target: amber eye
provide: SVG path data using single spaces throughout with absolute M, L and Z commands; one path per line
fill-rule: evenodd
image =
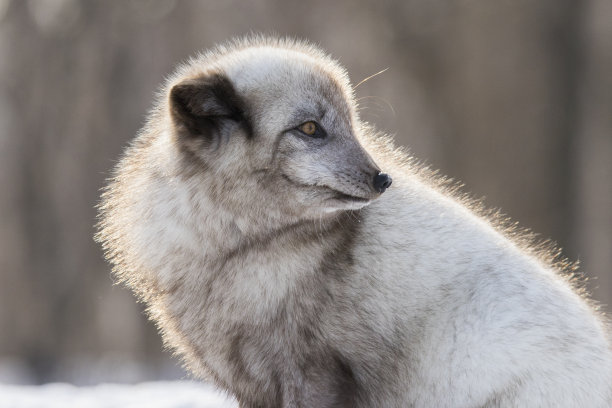
M 299 126 L 299 130 L 306 134 L 307 135 L 311 136 L 315 135 L 315 134 L 317 130 L 317 125 L 316 123 L 312 121 L 308 121 Z

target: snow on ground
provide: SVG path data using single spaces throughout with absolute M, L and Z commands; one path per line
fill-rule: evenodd
M 104 384 L 88 387 L 77 387 L 73 385 L 62 383 L 57 383 L 38 386 L 21 386 L 0 384 L 0 408 L 237 408 L 239 404 L 208 385 L 187 381 L 170 381 L 168 382 L 150 382 L 133 385 L 113 384 Z

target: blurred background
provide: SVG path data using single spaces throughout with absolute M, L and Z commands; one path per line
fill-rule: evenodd
M 465 190 L 499 208 L 521 224 L 560 244 L 566 257 L 582 262 L 595 298 L 605 304 L 612 302 L 612 2 L 608 0 L 321 0 L 181 1 L 159 0 L 104 1 L 52 0 L 0 0 L 0 382 L 33 384 L 54 381 L 90 384 L 102 381 L 130 382 L 186 377 L 176 360 L 162 350 L 159 337 L 130 293 L 114 285 L 99 247 L 92 239 L 98 193 L 123 148 L 142 124 L 156 88 L 177 62 L 220 41 L 254 31 L 307 38 L 323 46 L 347 68 L 354 84 L 388 67 L 387 71 L 358 87 L 362 117 L 395 136 L 398 144 L 407 145 L 415 156 L 466 185 Z

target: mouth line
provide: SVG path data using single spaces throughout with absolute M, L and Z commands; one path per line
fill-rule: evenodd
M 372 198 L 368 198 L 351 195 L 340 191 L 326 185 L 321 185 L 302 183 L 294 180 L 286 174 L 280 174 L 284 179 L 292 184 L 303 187 L 307 187 L 316 188 L 332 191 L 335 195 L 328 200 L 334 200 L 346 202 L 364 203 L 368 203 L 372 201 Z
M 331 198 L 333 199 L 343 201 L 347 201 L 363 203 L 367 203 L 371 201 L 371 199 L 352 195 L 344 193 L 334 189 L 330 189 L 335 192 L 335 196 Z

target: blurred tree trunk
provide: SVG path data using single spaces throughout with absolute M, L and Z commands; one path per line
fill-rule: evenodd
M 98 2 L 59 1 L 50 9 L 51 2 L 13 2 L 9 11 L 11 19 L 2 24 L 4 40 L 13 45 L 2 49 L 5 72 L 0 92 L 11 116 L 9 139 L 3 141 L 0 169 L 3 193 L 0 202 L 2 213 L 11 215 L 2 219 L 2 273 L 0 277 L 1 342 L 2 352 L 26 357 L 40 381 L 56 378 L 59 370 L 68 369 L 77 359 L 96 360 L 109 354 L 119 358 L 124 355 L 144 361 L 161 351 L 160 341 L 154 329 L 141 318 L 142 310 L 129 293 L 112 286 L 108 265 L 103 261 L 98 245 L 93 242 L 95 207 L 103 182 L 125 142 L 136 133 L 158 82 L 170 68 L 176 56 L 157 58 L 142 53 L 142 44 L 149 41 L 176 41 L 175 37 L 165 36 L 162 29 L 150 24 L 137 36 L 130 32 L 136 24 L 121 6 Z M 176 49 L 170 43 L 161 49 Z
M 609 304 L 612 300 L 612 108 L 612 2 L 608 0 L 589 0 L 584 2 L 585 8 L 581 34 L 581 57 L 583 64 L 580 77 L 578 99 L 579 103 L 577 133 L 572 146 L 573 156 L 573 167 L 577 173 L 574 185 L 573 203 L 575 207 L 574 229 L 575 233 L 573 240 L 583 262 L 583 268 L 598 279 L 592 283 L 596 287 L 595 297 Z

